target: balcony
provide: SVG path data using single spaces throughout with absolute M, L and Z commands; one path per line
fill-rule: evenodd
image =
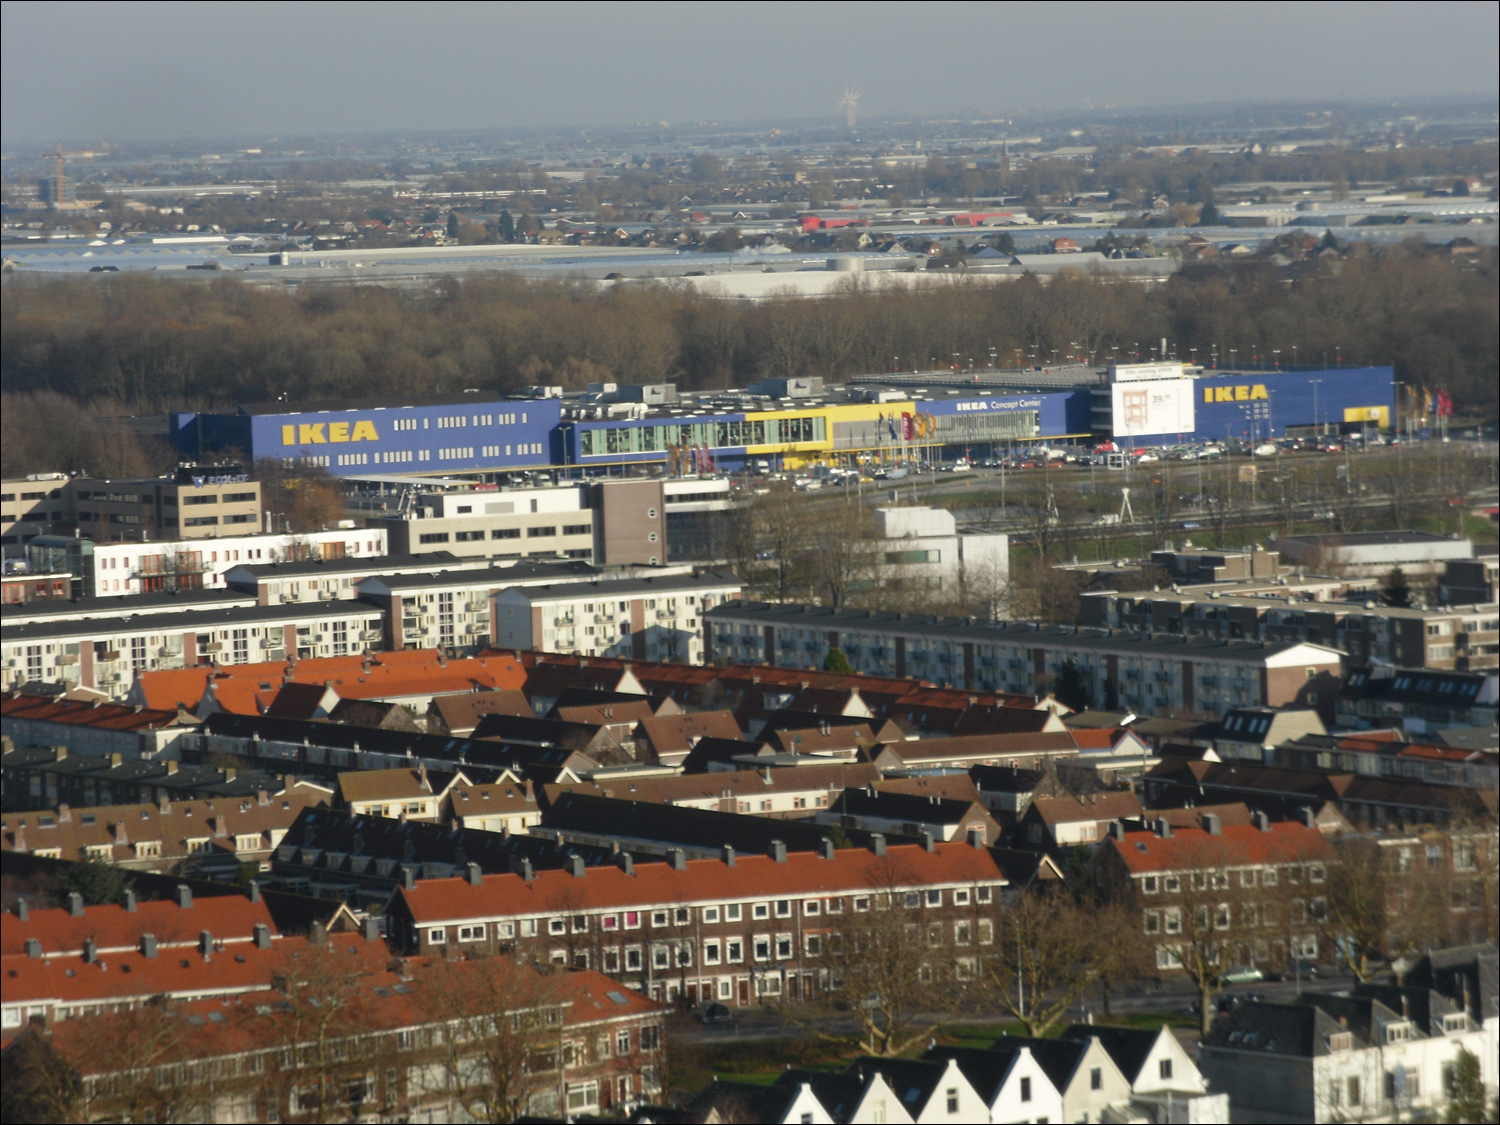
M 488 599 L 476 600 L 466 603 L 465 608 L 466 612 L 478 614 L 488 614 L 490 607 L 490 603 Z

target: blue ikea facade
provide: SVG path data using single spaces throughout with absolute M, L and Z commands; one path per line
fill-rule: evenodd
M 295 409 L 278 409 L 276 404 L 243 408 L 236 414 L 173 414 L 170 422 L 180 452 L 196 458 L 233 449 L 253 461 L 272 458 L 290 465 L 317 465 L 334 475 L 408 474 L 547 468 L 559 460 L 561 401 L 556 398 L 515 400 L 457 395 L 425 400 L 422 405 L 407 405 L 381 400 L 304 404 Z
M 1323 425 L 1331 434 L 1368 425 L 1389 430 L 1395 409 L 1395 388 L 1393 367 L 1381 367 L 1286 371 L 1208 372 L 1193 380 L 1197 440 L 1222 440 L 1226 438 L 1263 439 L 1285 436 L 1287 427 L 1303 428 Z

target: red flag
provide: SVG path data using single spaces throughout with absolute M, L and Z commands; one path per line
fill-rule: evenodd
M 902 416 L 903 438 L 909 441 L 914 439 L 914 420 L 912 414 L 908 412 L 903 412 Z
M 1438 414 L 1440 417 L 1451 416 L 1453 412 L 1453 402 L 1451 397 L 1445 389 L 1440 389 L 1438 396 Z

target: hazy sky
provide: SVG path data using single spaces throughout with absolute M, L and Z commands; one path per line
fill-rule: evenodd
M 1005 110 L 1265 101 L 1388 100 L 1414 96 L 1494 94 L 1500 69 L 1500 6 L 1494 3 L 1010 4 L 560 4 L 552 5 L 41 3 L 6 1 L 0 11 L 0 127 L 7 150 L 29 141 L 278 135 L 403 129 L 832 117 L 845 84 L 859 86 L 865 114 L 999 113 Z

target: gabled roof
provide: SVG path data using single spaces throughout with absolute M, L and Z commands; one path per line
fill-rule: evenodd
M 650 699 L 643 697 L 635 697 L 627 701 L 615 701 L 554 705 L 548 717 L 569 723 L 608 726 L 634 724 L 646 718 L 655 717 Z
M 190 842 L 209 837 L 214 847 L 232 855 L 240 850 L 241 838 L 254 837 L 256 852 L 271 846 L 277 831 L 288 828 L 302 808 L 324 799 L 319 790 L 298 787 L 272 797 L 266 792 L 238 799 L 227 798 L 72 808 L 0 814 L 0 849 L 25 854 L 56 849 L 61 858 L 72 859 L 93 853 L 85 849 L 109 848 L 113 862 L 129 862 L 138 859 L 136 844 L 160 844 L 160 854 L 149 857 L 167 867 L 195 851 Z
M 778 1083 L 769 1085 L 715 1079 L 691 1098 L 690 1108 L 700 1114 L 718 1113 L 717 1120 L 746 1120 L 767 1123 L 779 1123 L 787 1121 L 801 1092 L 800 1086 L 789 1086 Z
M 434 697 L 428 707 L 428 717 L 436 716 L 443 732 L 465 735 L 471 733 L 484 716 L 493 713 L 534 717 L 534 712 L 524 693 L 517 688 L 507 688 L 498 690 L 439 695 Z
M 836 762 L 793 769 L 738 770 L 639 778 L 621 777 L 611 779 L 560 783 L 543 787 L 548 805 L 564 792 L 648 803 L 677 804 L 743 800 L 780 793 L 818 790 L 839 793 L 847 786 L 862 786 L 879 782 L 879 770 L 872 764 Z
M 982 734 L 959 737 L 926 739 L 883 744 L 879 753 L 892 755 L 896 762 L 908 764 L 951 762 L 967 765 L 984 763 L 990 759 L 996 764 L 1007 764 L 1011 759 L 1026 760 L 1040 755 L 1051 757 L 1074 757 L 1078 750 L 1068 731 L 1053 733 L 1017 734 Z
M 739 855 L 732 866 L 719 859 L 687 859 L 680 871 L 669 863 L 637 864 L 630 875 L 615 865 L 590 869 L 581 880 L 563 871 L 538 871 L 529 884 L 516 874 L 485 875 L 477 887 L 460 878 L 420 881 L 412 892 L 399 888 L 393 901 L 423 925 L 493 917 L 540 915 L 556 911 L 558 902 L 568 902 L 568 909 L 582 912 L 629 908 L 656 902 L 735 901 L 774 896 L 807 896 L 857 893 L 889 886 L 893 876 L 917 885 L 935 886 L 1003 883 L 1003 875 L 988 851 L 963 844 L 938 843 L 930 854 L 918 845 L 892 845 L 883 859 L 864 849 L 840 849 L 828 860 L 813 852 L 790 852 L 782 863 L 764 855 Z
M 1066 731 L 1066 727 L 1060 718 L 1051 711 L 1007 706 L 978 706 L 968 708 L 952 728 L 955 738 L 969 735 L 1049 733 Z
M 1035 797 L 1027 814 L 1028 818 L 1034 817 L 1049 825 L 1071 823 L 1107 821 L 1141 816 L 1143 806 L 1135 793 L 1122 791 L 1059 797 Z
M 872 1072 L 881 1074 L 908 1112 L 915 1118 L 920 1115 L 934 1095 L 939 1085 L 950 1072 L 950 1060 L 946 1058 L 918 1059 L 886 1058 L 863 1056 L 846 1068 L 857 1073 Z
M 1165 1025 L 1155 1030 L 1090 1024 L 1072 1024 L 1062 1034 L 1061 1038 L 1086 1042 L 1091 1038 L 1098 1039 L 1116 1066 L 1133 1087 L 1140 1077 L 1142 1070 L 1163 1034 L 1171 1035 Z
M 993 1105 L 1003 1089 L 1024 1047 L 1008 1046 L 998 1042 L 989 1049 L 969 1048 L 950 1046 L 932 1046 L 922 1056 L 922 1061 L 945 1061 L 951 1059 L 957 1062 L 959 1069 L 987 1105 Z
M 1320 829 L 1306 827 L 1299 821 L 1270 822 L 1267 829 L 1246 825 L 1225 825 L 1219 834 L 1212 834 L 1199 827 L 1176 829 L 1167 838 L 1148 831 L 1126 831 L 1123 839 L 1110 838 L 1106 845 L 1114 850 L 1132 875 L 1176 871 L 1187 871 L 1210 867 L 1262 865 L 1313 860 L 1328 857 L 1330 845 Z
M 658 757 L 670 754 L 687 754 L 701 739 L 710 738 L 740 741 L 741 731 L 732 712 L 725 710 L 711 711 L 689 712 L 673 715 L 642 717 L 636 729 L 636 737 L 645 739 Z
M 375 801 L 402 801 L 427 797 L 442 797 L 454 783 L 469 784 L 462 772 L 428 771 L 424 767 L 416 769 L 402 768 L 378 770 L 345 771 L 338 775 L 338 789 L 344 803 Z
M 992 1045 L 993 1049 L 1014 1051 L 1024 1047 L 1028 1049 L 1057 1091 L 1065 1093 L 1089 1050 L 1089 1041 L 1064 1038 L 1055 1039 L 1019 1036 L 1001 1036 Z

